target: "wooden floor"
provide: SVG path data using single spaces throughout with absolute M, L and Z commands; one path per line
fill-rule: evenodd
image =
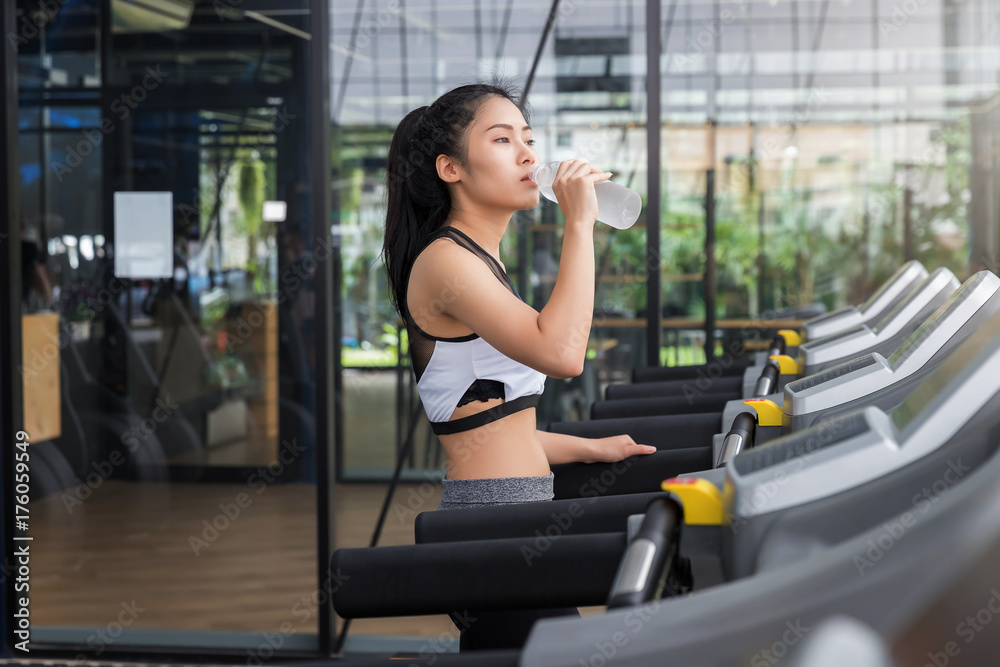
M 33 626 L 103 627 L 118 619 L 124 604 L 142 608 L 130 627 L 273 632 L 289 621 L 298 632 L 316 632 L 317 577 L 315 487 L 299 484 L 260 486 L 216 484 L 136 483 L 107 480 L 81 503 L 66 502 L 67 496 L 50 496 L 31 504 L 31 609 Z M 335 534 L 337 546 L 367 546 L 387 487 L 381 485 L 344 485 L 336 488 Z M 446 616 L 353 621 L 351 633 L 436 636 L 455 627 Z M 380 545 L 413 544 L 413 511 L 389 512 Z M 395 500 L 399 508 L 406 508 L 410 486 L 400 486 Z M 429 511 L 437 507 L 441 494 L 437 488 L 424 500 Z
M 69 495 L 48 496 L 30 505 L 32 626 L 104 627 L 121 619 L 123 609 L 135 609 L 128 627 L 143 628 L 275 632 L 285 623 L 291 623 L 295 632 L 316 633 L 317 566 L 314 486 L 295 484 L 260 486 L 221 484 L 141 483 L 106 480 L 83 501 L 72 502 Z M 385 494 L 385 485 L 339 485 L 335 492 L 335 533 L 337 547 L 367 546 Z M 440 500 L 440 487 L 400 485 L 382 533 L 380 545 L 413 544 L 413 520 L 417 512 L 436 508 Z M 350 633 L 436 637 L 455 630 L 447 616 L 354 620 Z

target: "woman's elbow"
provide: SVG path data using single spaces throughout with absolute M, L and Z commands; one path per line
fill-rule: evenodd
M 582 374 L 584 366 L 584 358 L 572 359 L 561 360 L 557 363 L 553 365 L 547 370 L 546 375 L 555 379 L 568 379 L 576 377 Z

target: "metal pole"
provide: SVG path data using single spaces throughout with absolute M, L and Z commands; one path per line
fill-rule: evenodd
M 521 101 L 522 109 L 526 102 L 534 77 L 548 37 L 555 19 L 556 13 L 558 8 L 559 0 L 553 0 L 548 17 L 538 44 L 532 65 L 523 89 L 521 97 Z
M 903 214 L 902 218 L 903 222 L 903 237 L 904 261 L 909 261 L 915 259 L 915 244 L 912 215 L 913 201 L 913 190 L 910 183 L 911 171 L 912 163 L 906 163 L 904 173 Z
M 715 120 L 710 120 L 707 127 L 708 139 L 707 158 L 709 162 L 706 174 L 705 215 L 705 266 L 703 286 L 704 290 L 705 316 L 705 348 L 706 360 L 710 362 L 714 357 L 714 337 L 717 281 L 716 272 L 715 247 L 716 242 L 715 229 Z
M 662 309 L 660 216 L 661 200 L 660 171 L 661 137 L 661 71 L 660 66 L 661 44 L 661 25 L 660 0 L 646 0 L 646 57 L 647 75 L 646 79 L 647 107 L 647 156 L 648 172 L 646 218 L 647 247 L 645 268 L 647 272 L 647 345 L 646 364 L 652 366 L 659 366 L 662 341 L 661 315 Z
M 333 407 L 335 392 L 331 384 L 336 356 L 334 345 L 340 345 L 339 335 L 334 339 L 335 326 L 330 306 L 339 290 L 339 283 L 333 281 L 333 261 L 317 262 L 315 299 L 319 302 L 316 311 L 315 357 L 316 361 L 315 383 L 317 530 L 317 577 L 324 590 L 330 591 L 329 560 L 335 547 L 334 518 L 334 500 L 335 466 L 330 445 L 333 441 L 332 434 L 337 422 Z M 330 200 L 331 185 L 329 44 L 330 14 L 328 0 L 309 0 L 311 38 L 305 45 L 308 56 L 308 85 L 310 92 L 305 98 L 310 125 L 309 160 L 310 215 L 315 224 L 314 235 L 317 243 L 331 249 Z M 336 628 L 332 605 L 328 603 L 319 606 L 319 649 L 322 655 L 330 655 Z

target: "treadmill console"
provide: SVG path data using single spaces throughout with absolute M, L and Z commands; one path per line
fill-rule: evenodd
M 778 439 L 758 449 L 750 449 L 734 457 L 728 466 L 726 485 L 732 489 L 730 516 L 757 516 L 829 497 L 856 487 L 900 469 L 944 445 L 1000 391 L 1000 314 L 998 310 L 927 376 L 890 415 L 873 406 L 822 421 L 798 433 Z
M 919 262 L 913 260 L 903 265 L 863 304 L 859 307 L 850 306 L 806 321 L 803 325 L 803 330 L 808 340 L 818 339 L 846 328 L 855 326 L 876 318 L 883 314 L 929 274 Z
M 905 341 L 897 348 L 889 361 L 877 353 L 837 365 L 787 385 L 784 394 L 784 410 L 794 428 L 801 428 L 813 423 L 808 415 L 819 415 L 822 411 L 852 404 L 861 407 L 860 401 L 901 383 L 923 369 L 930 371 L 945 360 L 948 354 L 975 331 L 978 322 L 1000 309 L 1000 278 L 986 270 L 971 277 L 957 290 Z
M 877 362 L 874 354 L 867 354 L 856 359 L 837 365 L 819 373 L 808 376 L 790 383 L 786 387 L 786 391 L 801 392 L 832 381 L 843 376 L 873 365 Z
M 792 460 L 804 458 L 821 450 L 846 441 L 870 430 L 868 423 L 863 412 L 857 412 L 822 424 L 821 428 L 812 429 L 788 436 L 759 447 L 744 452 L 733 458 L 730 464 L 742 475 L 750 475 Z
M 884 336 L 891 336 L 898 332 L 907 322 L 918 316 L 920 312 L 930 304 L 940 301 L 945 301 L 959 289 L 960 285 L 957 279 L 951 271 L 943 267 L 936 270 L 915 290 L 897 305 L 871 329 L 880 339 Z
M 867 319 L 887 310 L 892 302 L 896 300 L 907 286 L 911 285 L 917 281 L 922 281 L 929 275 L 926 270 L 918 261 L 912 260 L 905 263 L 866 301 L 857 309 Z
M 987 271 L 981 271 L 970 278 L 889 357 L 889 365 L 895 373 L 921 346 L 927 343 L 934 333 L 945 323 L 951 321 L 959 321 L 963 323 L 995 293 L 1000 285 L 1000 278 Z M 959 316 L 959 312 L 964 310 L 969 313 L 965 318 Z M 957 315 L 959 320 L 953 320 Z

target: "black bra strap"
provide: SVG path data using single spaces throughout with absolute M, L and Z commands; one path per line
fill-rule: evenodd
M 473 429 L 493 422 L 525 409 L 537 407 L 541 394 L 532 394 L 517 398 L 475 414 L 446 422 L 431 422 L 432 431 L 437 435 L 449 435 Z

